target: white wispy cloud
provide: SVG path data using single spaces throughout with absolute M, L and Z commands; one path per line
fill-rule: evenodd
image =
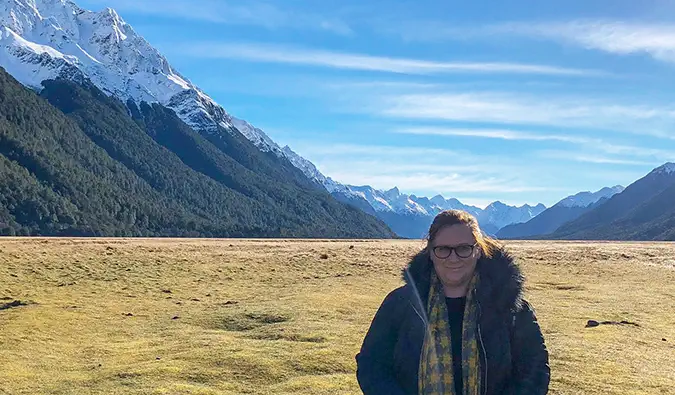
M 370 97 L 353 110 L 369 111 L 387 117 L 410 119 L 447 121 L 457 121 L 519 125 L 536 125 L 569 128 L 585 128 L 614 130 L 671 139 L 675 139 L 674 135 L 669 132 L 675 124 L 675 107 L 639 104 L 621 104 L 571 97 L 549 97 L 510 92 L 484 92 L 469 92 L 415 93 Z
M 340 35 L 351 35 L 355 33 L 350 26 L 341 19 L 310 13 L 302 10 L 281 8 L 270 2 L 254 1 L 208 0 L 193 1 L 175 0 L 89 0 L 92 2 L 114 8 L 124 13 L 133 13 L 207 22 L 220 24 L 247 25 L 257 26 L 269 29 L 288 28 L 328 31 Z
M 622 155 L 625 157 L 641 157 L 663 162 L 675 160 L 675 150 L 669 149 L 654 148 L 636 145 L 622 145 L 609 142 L 599 142 L 593 145 L 593 147 L 597 148 L 608 154 L 618 155 Z
M 639 145 L 627 145 L 617 144 L 607 140 L 595 137 L 574 135 L 541 133 L 508 129 L 479 129 L 439 127 L 416 127 L 396 129 L 392 130 L 392 133 L 419 135 L 451 136 L 485 138 L 518 141 L 549 141 L 569 143 L 582 146 L 579 148 L 612 155 L 618 155 L 624 158 L 638 157 L 650 159 L 657 162 L 648 162 L 617 158 L 599 158 L 594 163 L 641 164 L 651 164 L 661 161 L 669 161 L 675 159 L 675 150 L 647 147 Z M 555 155 L 569 158 L 579 158 L 580 161 L 589 162 L 594 161 L 590 155 L 586 156 L 567 152 Z M 559 153 L 564 151 L 556 151 Z
M 507 33 L 526 36 L 538 39 L 556 40 L 581 46 L 585 48 L 603 51 L 618 54 L 629 54 L 644 53 L 662 61 L 675 62 L 675 24 L 642 23 L 607 20 L 574 20 L 565 22 L 531 23 L 511 23 L 486 28 L 486 32 L 498 33 L 500 34 Z
M 623 55 L 644 53 L 660 61 L 675 63 L 675 24 L 657 23 L 600 19 L 579 19 L 566 21 L 523 21 L 481 26 L 459 26 L 431 20 L 427 21 L 403 21 L 394 28 L 381 26 L 376 29 L 383 33 L 396 35 L 407 41 L 425 41 L 430 42 L 480 40 L 509 40 L 516 36 L 538 40 L 555 41 L 588 49 Z
M 410 74 L 474 73 L 536 74 L 551 75 L 584 76 L 596 76 L 603 73 L 593 70 L 577 69 L 535 64 L 502 62 L 450 62 L 380 56 L 278 45 L 255 43 L 231 43 L 203 42 L 180 45 L 174 45 L 172 50 L 184 56 L 203 58 L 232 59 L 260 62 L 325 67 L 330 68 Z
M 395 133 L 403 134 L 424 135 L 449 136 L 470 137 L 508 140 L 543 141 L 555 141 L 582 144 L 587 144 L 597 141 L 589 138 L 569 135 L 555 134 L 538 133 L 504 129 L 471 129 L 461 128 L 417 127 L 415 128 L 405 128 L 392 130 Z
M 639 166 L 658 166 L 663 162 L 653 161 L 638 160 L 619 157 L 610 157 L 595 153 L 578 152 L 559 150 L 542 150 L 535 153 L 536 156 L 549 159 L 557 159 L 569 161 L 598 164 L 620 165 Z

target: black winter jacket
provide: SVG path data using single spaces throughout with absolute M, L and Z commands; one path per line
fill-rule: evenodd
M 479 310 L 479 350 L 481 361 L 481 379 L 483 395 L 535 395 L 547 393 L 550 379 L 548 352 L 533 309 L 523 298 L 523 277 L 513 258 L 505 251 L 498 251 L 493 258 L 480 258 L 477 265 L 481 280 L 475 294 Z M 406 284 L 387 295 L 377 312 L 365 337 L 360 351 L 356 356 L 358 382 L 364 395 L 409 395 L 418 394 L 418 372 L 420 357 L 426 329 L 425 311 L 430 285 L 430 270 L 434 270 L 429 254 L 423 251 L 412 259 L 402 274 Z

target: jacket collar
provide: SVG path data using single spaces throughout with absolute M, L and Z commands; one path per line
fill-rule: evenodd
M 480 258 L 476 266 L 481 280 L 476 291 L 479 300 L 501 311 L 518 311 L 523 305 L 523 295 L 524 277 L 513 256 L 504 249 L 498 249 L 492 258 Z M 412 257 L 401 275 L 408 286 L 413 287 L 424 301 L 428 297 L 430 282 L 430 276 L 433 265 L 429 252 L 425 249 Z

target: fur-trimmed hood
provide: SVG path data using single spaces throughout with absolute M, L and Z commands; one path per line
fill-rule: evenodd
M 480 276 L 480 282 L 477 291 L 477 298 L 486 305 L 490 305 L 500 311 L 519 311 L 523 304 L 523 297 L 524 277 L 513 256 L 506 250 L 502 248 L 495 251 L 492 258 L 480 258 L 476 268 Z M 429 292 L 431 271 L 434 267 L 429 253 L 426 249 L 412 257 L 402 274 L 407 286 L 413 287 L 420 296 L 426 300 Z

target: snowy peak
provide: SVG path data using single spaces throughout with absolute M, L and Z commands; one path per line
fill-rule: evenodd
M 85 10 L 68 0 L 0 0 L 0 65 L 23 84 L 36 90 L 41 90 L 43 80 L 63 78 L 81 82 L 88 79 L 102 91 L 123 101 L 159 103 L 175 111 L 180 118 L 197 131 L 205 134 L 234 133 L 240 132 L 262 151 L 274 153 L 280 157 L 288 159 L 306 173 L 307 177 L 325 185 L 328 190 L 340 189 L 347 191 L 346 187 L 324 176 L 310 163 L 295 153 L 285 152 L 261 130 L 243 120 L 232 117 L 210 97 L 171 67 L 166 58 L 142 37 L 111 8 L 96 12 Z
M 173 89 L 169 96 L 188 85 L 182 77 L 175 75 L 168 65 L 167 61 L 142 38 L 110 8 L 97 13 L 83 10 L 70 1 L 58 0 L 1 0 L 4 4 L 0 11 L 0 22 L 28 42 L 52 50 L 44 52 L 60 58 L 64 54 L 97 85 L 122 99 L 132 98 L 138 101 L 165 101 L 167 95 L 161 95 L 161 87 L 167 85 L 152 86 L 149 82 L 163 82 L 144 79 L 142 75 L 135 79 L 134 74 L 153 73 L 159 74 L 164 73 L 161 77 L 182 81 L 178 89 Z M 42 81 L 34 81 L 33 86 L 38 85 Z M 4 64 L 8 59 L 2 59 Z
M 675 174 L 675 163 L 669 162 L 655 169 L 650 173 L 652 174 L 666 174 L 668 175 Z
M 495 201 L 486 207 L 484 211 L 496 211 L 508 209 L 525 210 L 531 211 L 535 212 L 540 210 L 542 211 L 546 209 L 544 205 L 540 203 L 535 206 L 531 206 L 528 204 L 518 207 L 514 206 L 510 206 L 500 201 Z
M 111 8 L 96 12 L 85 10 L 68 0 L 0 0 L 0 65 L 26 86 L 40 90 L 45 79 L 64 78 L 80 81 L 86 78 L 103 91 L 125 102 L 130 99 L 137 103 L 143 102 L 158 103 L 174 110 L 182 120 L 199 132 L 209 134 L 239 131 L 262 151 L 273 152 L 282 158 L 286 156 L 278 145 L 261 130 L 240 119 L 233 118 L 211 98 L 170 66 L 166 58 L 142 37 Z
M 401 194 L 399 188 L 393 188 L 387 191 L 377 190 L 369 186 L 359 186 L 347 185 L 346 188 L 364 198 L 376 212 L 382 212 L 395 213 L 405 215 L 419 215 L 426 216 L 430 215 L 427 209 L 417 202 L 409 195 Z
M 394 208 L 384 197 L 384 192 L 376 190 L 369 186 L 357 186 L 347 185 L 348 188 L 363 197 L 371 206 L 375 211 L 380 212 L 394 212 Z
M 486 211 L 492 211 L 502 209 L 507 207 L 508 206 L 500 201 L 496 201 L 492 203 L 485 208 Z
M 519 207 L 511 206 L 505 204 L 499 201 L 496 201 L 485 208 L 478 216 L 478 220 L 481 225 L 490 224 L 499 229 L 511 224 L 522 223 L 527 222 L 547 209 L 543 204 L 539 204 L 533 207 L 527 204 Z
M 569 196 L 557 203 L 558 206 L 567 207 L 579 207 L 583 208 L 594 204 L 604 198 L 608 199 L 617 194 L 622 192 L 625 188 L 622 186 L 618 185 L 613 187 L 606 187 L 594 192 L 587 191 L 579 193 L 575 195 Z
M 440 207 L 446 204 L 446 199 L 442 196 L 440 194 L 431 198 L 430 201 L 431 203 L 436 205 Z
M 130 99 L 138 103 L 144 101 L 152 103 L 157 102 L 175 110 L 183 120 L 198 130 L 212 132 L 220 127 L 231 127 L 227 113 L 210 98 L 172 68 L 167 60 L 144 39 L 111 8 L 107 8 L 100 12 L 86 11 L 67 0 L 0 0 L 0 24 L 3 32 L 0 47 L 0 65 L 25 85 L 39 89 L 45 79 L 59 78 L 80 79 L 84 76 L 106 93 L 125 101 Z M 22 40 L 15 39 L 10 32 Z
M 466 205 L 454 198 L 446 199 L 442 195 L 437 195 L 430 199 L 426 198 L 416 198 L 416 201 L 421 204 L 425 205 L 424 203 L 429 206 L 427 210 L 434 213 L 434 215 L 442 211 L 449 210 L 453 210 L 453 209 L 466 211 L 475 216 L 477 216 L 482 210 L 479 208 L 474 206 Z
M 66 31 L 70 24 L 64 23 L 73 12 L 80 11 L 74 4 L 61 0 L 3 0 L 0 9 L 0 23 L 21 35 L 31 32 L 43 25 L 46 27 L 50 25 L 56 25 L 62 30 Z M 62 23 L 66 28 L 60 27 Z
M 390 199 L 396 199 L 400 197 L 401 195 L 400 191 L 397 186 L 393 188 L 384 192 L 384 195 L 388 197 Z
M 355 193 L 359 194 L 370 203 L 371 206 L 378 212 L 388 212 L 397 213 L 403 215 L 413 215 L 433 217 L 442 211 L 456 209 L 466 211 L 477 217 L 484 211 L 479 208 L 474 206 L 464 204 L 455 198 L 447 199 L 440 195 L 437 195 L 430 199 L 426 197 L 419 197 L 415 195 L 408 195 L 403 193 L 396 187 L 385 191 L 381 190 L 377 190 L 369 186 L 359 186 L 347 185 L 346 188 Z M 507 208 L 511 208 L 511 206 L 503 206 Z

